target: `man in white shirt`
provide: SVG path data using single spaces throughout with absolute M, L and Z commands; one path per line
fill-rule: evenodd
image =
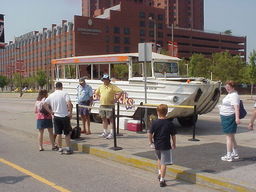
M 70 136 L 72 129 L 70 124 L 70 120 L 72 116 L 72 104 L 70 98 L 68 94 L 62 90 L 63 88 L 62 84 L 61 82 L 57 82 L 55 86 L 55 91 L 46 98 L 44 106 L 48 112 L 49 111 L 53 116 L 54 114 L 53 122 L 54 120 L 54 126 L 55 134 L 57 134 L 57 141 L 59 149 L 59 152 L 67 154 L 72 154 L 73 152 L 71 148 Z M 67 150 L 63 152 L 62 145 L 62 133 L 64 133 L 65 137 L 65 141 L 67 146 Z M 51 107 L 51 111 L 48 106 L 49 104 Z

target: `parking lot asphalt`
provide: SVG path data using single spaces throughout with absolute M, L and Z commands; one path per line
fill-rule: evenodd
M 176 126 L 178 131 L 177 138 L 177 148 L 173 151 L 174 159 L 174 165 L 168 167 L 167 175 L 182 179 L 194 183 L 205 185 L 223 191 L 256 191 L 256 141 L 256 131 L 248 131 L 247 126 L 250 116 L 250 112 L 254 103 L 254 99 L 250 96 L 246 95 L 241 97 L 248 112 L 248 114 L 239 126 L 238 132 L 236 135 L 240 159 L 233 162 L 223 162 L 219 158 L 226 153 L 225 137 L 222 133 L 218 113 L 217 107 L 210 113 L 199 116 L 196 128 L 196 137 L 200 141 L 189 141 L 192 137 L 192 128 L 183 128 L 174 120 Z M 115 151 L 110 148 L 114 146 L 113 138 L 109 140 L 98 136 L 102 130 L 101 124 L 97 123 L 91 123 L 92 135 L 86 135 L 82 134 L 80 138 L 72 141 L 74 149 L 78 151 L 87 153 L 136 167 L 151 171 L 156 171 L 154 151 L 149 147 L 147 137 L 146 131 L 138 133 L 125 130 L 119 130 L 123 135 L 117 137 L 117 146 L 123 149 Z M 76 126 L 76 121 L 72 120 L 72 125 Z M 25 95 L 23 99 L 29 98 L 29 95 Z M 0 97 L 4 96 L 0 94 Z

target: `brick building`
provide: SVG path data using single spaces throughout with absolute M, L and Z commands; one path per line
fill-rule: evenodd
M 32 76 L 39 70 L 46 70 L 49 75 L 54 75 L 53 70 L 50 64 L 51 59 L 75 56 L 104 54 L 111 53 L 137 52 L 138 43 L 143 42 L 152 42 L 159 45 L 160 48 L 170 51 L 171 48 L 167 42 L 172 40 L 178 43 L 178 56 L 188 58 L 194 53 L 201 53 L 205 55 L 210 55 L 215 52 L 228 51 L 234 55 L 240 55 L 245 58 L 246 56 L 246 37 L 233 36 L 220 33 L 208 33 L 203 30 L 203 0 L 98 0 L 82 0 L 83 16 L 74 16 L 73 22 L 68 22 L 64 20 L 60 26 L 53 24 L 50 29 L 43 28 L 42 32 L 34 31 L 17 38 L 14 41 L 7 44 L 5 49 L 0 50 L 0 73 L 5 75 L 10 76 L 18 69 L 24 69 L 24 76 Z

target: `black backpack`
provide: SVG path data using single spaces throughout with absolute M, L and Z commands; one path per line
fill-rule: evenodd
M 244 101 L 240 100 L 239 111 L 239 119 L 243 119 L 247 114 L 247 113 L 244 107 L 243 102 Z
M 76 127 L 72 129 L 71 135 L 71 139 L 76 139 L 80 138 L 81 132 L 81 128 L 80 127 Z

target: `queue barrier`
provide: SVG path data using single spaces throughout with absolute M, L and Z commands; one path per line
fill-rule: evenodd
M 91 109 L 95 109 L 108 111 L 112 111 L 113 120 L 112 125 L 114 142 L 114 146 L 109 149 L 116 150 L 121 150 L 122 148 L 117 146 L 117 136 L 121 136 L 123 135 L 119 133 L 119 125 L 120 109 L 120 105 L 126 106 L 123 104 L 119 104 L 121 103 L 117 102 L 117 115 L 115 112 L 115 107 L 111 108 L 113 109 L 107 108 L 97 107 L 80 105 L 76 104 L 76 113 L 77 125 L 79 128 L 79 107 Z M 197 110 L 196 105 L 167 105 L 169 109 L 170 108 L 182 108 L 193 109 L 193 129 L 192 138 L 187 140 L 191 141 L 200 141 L 200 140 L 195 138 L 196 126 L 196 122 Z M 135 107 L 146 108 L 158 108 L 156 107 L 160 105 L 158 104 L 143 104 L 143 103 L 140 105 L 131 105 Z M 142 122 L 142 114 L 141 116 L 141 124 Z M 116 117 L 117 119 L 117 127 L 116 124 Z
M 187 140 L 191 141 L 200 141 L 200 140 L 195 138 L 196 127 L 196 123 L 197 109 L 196 105 L 167 105 L 169 109 L 170 108 L 180 108 L 193 109 L 193 129 L 192 138 Z M 133 105 L 135 106 L 143 108 L 158 108 L 156 107 L 160 105 L 158 104 L 143 104 L 139 105 Z
M 109 149 L 116 150 L 122 150 L 122 148 L 117 146 L 117 142 L 116 135 L 117 137 L 116 130 L 116 126 L 115 119 L 116 117 L 115 112 L 115 108 L 114 106 L 111 110 L 111 108 L 105 108 L 99 107 L 87 106 L 76 104 L 76 113 L 77 125 L 79 128 L 79 107 L 90 109 L 96 109 L 101 110 L 108 111 L 112 112 L 113 119 L 112 126 L 113 134 L 114 146 Z

